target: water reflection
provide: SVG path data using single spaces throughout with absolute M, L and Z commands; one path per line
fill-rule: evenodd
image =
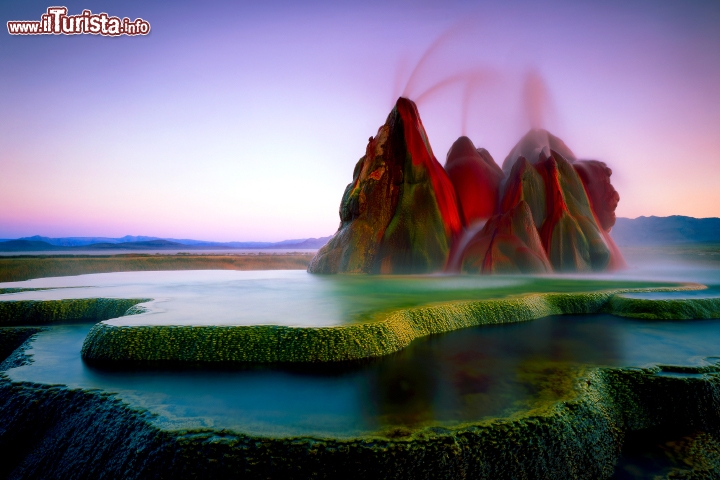
M 382 360 L 368 372 L 369 383 L 365 396 L 365 415 L 385 426 L 416 426 L 425 422 L 467 422 L 490 416 L 501 416 L 569 395 L 580 364 L 617 364 L 621 349 L 620 332 L 611 326 L 618 321 L 615 317 L 570 317 L 553 317 L 528 323 L 474 328 L 449 333 L 415 342 L 405 350 Z
M 450 426 L 536 407 L 570 394 L 581 365 L 642 366 L 657 364 L 699 364 L 707 357 L 720 355 L 720 320 L 677 322 L 654 322 L 627 320 L 607 315 L 549 317 L 527 323 L 471 328 L 417 340 L 401 352 L 372 361 L 347 365 L 264 366 L 256 365 L 216 370 L 199 368 L 180 370 L 158 368 L 134 371 L 115 371 L 84 365 L 78 353 L 89 325 L 56 326 L 41 334 L 30 351 L 35 363 L 8 371 L 12 380 L 67 384 L 72 387 L 97 388 L 114 392 L 125 401 L 158 414 L 156 422 L 166 428 L 222 428 L 263 435 L 304 435 L 349 437 L 378 431 L 400 437 L 421 426 Z

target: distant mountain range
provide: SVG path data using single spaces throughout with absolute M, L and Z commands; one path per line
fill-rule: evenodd
M 93 250 L 105 251 L 112 250 L 180 250 L 261 249 L 319 249 L 332 237 L 286 240 L 279 242 L 215 242 L 187 239 L 164 239 L 155 237 L 139 236 L 127 236 L 119 238 L 95 237 L 74 237 L 54 238 L 37 236 L 0 240 L 0 252 L 62 251 Z
M 318 249 L 327 243 L 331 237 L 286 240 L 279 242 L 216 242 L 188 239 L 179 239 L 142 236 L 126 236 L 118 238 L 96 237 L 72 237 L 54 238 L 37 236 L 0 240 L 0 252 L 19 252 L 48 251 L 69 252 L 83 250 L 109 251 L 118 250 L 196 250 L 271 249 Z M 656 217 L 646 217 L 632 218 L 618 218 L 610 234 L 619 246 L 666 245 L 720 243 L 720 218 L 697 218 L 682 216 Z
M 659 245 L 702 244 L 716 243 L 720 244 L 720 218 L 698 218 L 682 216 L 657 217 L 653 216 L 647 217 L 642 216 L 635 219 L 618 218 L 611 232 L 611 236 L 620 247 L 626 246 Z

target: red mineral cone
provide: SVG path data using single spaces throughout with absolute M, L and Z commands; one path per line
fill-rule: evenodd
M 551 157 L 537 164 L 538 169 L 545 179 L 548 216 L 541 229 L 541 238 L 553 267 L 560 271 L 583 271 L 590 270 L 599 271 L 607 269 L 611 253 L 591 208 L 589 200 L 579 177 L 569 162 L 556 152 L 551 151 Z
M 478 221 L 486 220 L 496 213 L 500 185 L 504 177 L 503 173 L 485 149 L 476 149 L 471 140 L 466 135 L 457 139 L 447 154 L 445 168 L 454 186 L 463 220 L 466 226 Z
M 624 267 L 622 256 L 609 235 L 609 230 L 614 222 L 614 212 L 619 197 L 610 183 L 610 170 L 603 163 L 594 161 L 578 161 L 568 147 L 558 138 L 544 130 L 531 130 L 516 145 L 503 163 L 503 171 L 508 174 L 495 205 L 500 214 L 491 218 L 480 231 L 476 228 L 466 232 L 455 245 L 447 266 L 448 271 L 491 273 L 562 271 L 599 271 Z M 473 157 L 470 142 L 462 139 L 456 142 L 447 158 Z M 466 209 L 465 200 L 469 195 L 458 195 L 462 209 Z M 456 182 L 458 191 L 471 188 Z
M 469 273 L 495 274 L 500 273 L 508 274 L 515 273 L 550 273 L 552 269 L 537 232 L 529 206 L 525 201 L 521 200 L 517 205 L 504 214 L 494 216 L 487 222 L 485 226 L 467 245 L 462 253 L 459 270 Z
M 407 182 L 424 181 L 428 176 L 432 184 L 432 191 L 439 209 L 447 235 L 452 237 L 457 236 L 463 227 L 460 216 L 453 185 L 444 169 L 436 159 L 432 150 L 415 103 L 405 98 L 399 98 L 396 104 L 396 108 L 402 120 L 407 155 L 411 156 L 413 168 L 408 170 L 411 175 Z
M 551 157 L 538 163 L 537 167 L 545 182 L 547 216 L 540 230 L 540 237 L 545 250 L 554 269 L 560 271 L 591 271 L 588 242 L 575 218 L 571 215 L 562 189 L 559 169 L 556 160 Z
M 532 129 L 526 133 L 510 152 L 503 162 L 502 169 L 508 175 L 519 157 L 524 157 L 534 164 L 540 159 L 549 157 L 551 149 L 557 152 L 570 162 L 574 162 L 576 158 L 572 152 L 562 140 L 543 129 Z
M 441 270 L 446 264 L 450 247 L 463 229 L 452 182 L 433 154 L 415 104 L 408 99 L 400 98 L 376 136 L 370 139 L 365 155 L 356 165 L 352 182 L 347 186 L 340 205 L 341 224 L 337 233 L 318 253 L 311 262 L 308 271 L 318 273 L 425 273 Z
M 500 211 L 505 212 L 509 211 L 513 208 L 521 201 L 525 201 L 530 209 L 536 228 L 540 228 L 545 220 L 547 215 L 547 204 L 545 188 L 545 182 L 543 178 L 533 165 L 521 156 L 512 167 L 510 174 L 505 184 L 503 194 L 500 203 Z
M 610 179 L 612 171 L 605 163 L 595 160 L 579 160 L 574 163 L 573 166 L 579 175 L 587 192 L 593 210 L 598 220 L 601 227 L 604 231 L 609 232 L 615 223 L 616 219 L 615 211 L 620 198 L 618 193 L 612 185 Z

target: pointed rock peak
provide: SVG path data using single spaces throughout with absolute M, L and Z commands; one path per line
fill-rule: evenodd
M 496 213 L 500 186 L 504 177 L 503 173 L 486 150 L 479 151 L 468 137 L 463 136 L 457 139 L 448 152 L 445 168 L 454 187 L 464 224 L 468 226 L 478 221 L 486 220 Z
M 549 157 L 552 157 L 556 162 L 569 164 L 574 162 L 575 160 L 574 158 L 570 159 L 561 153 L 557 151 L 554 149 L 549 149 Z
M 397 102 L 386 123 L 392 132 L 397 129 L 398 124 L 402 125 L 402 132 L 396 132 L 389 134 L 397 138 L 401 136 L 404 144 L 404 152 L 396 151 L 397 160 L 411 159 L 412 168 L 405 168 L 402 173 L 407 184 L 421 182 L 428 177 L 431 181 L 434 199 L 439 209 L 448 236 L 453 238 L 459 234 L 463 227 L 458 208 L 454 188 L 446 172 L 437 160 L 434 155 L 415 103 L 405 97 L 400 97 Z
M 538 154 L 538 158 L 536 163 L 540 163 L 544 162 L 550 158 L 551 158 L 551 153 L 548 147 L 542 147 L 539 152 Z
M 477 152 L 482 158 L 488 166 L 494 170 L 501 178 L 505 178 L 505 174 L 502 170 L 497 164 L 494 159 L 490 154 L 485 148 L 477 148 Z
M 511 170 L 511 176 L 515 176 L 516 174 L 520 174 L 526 170 L 531 166 L 530 162 L 523 156 L 519 156 L 513 166 Z
M 398 97 L 394 109 L 405 119 L 409 118 L 413 118 L 419 121 L 419 115 L 418 111 L 417 106 L 413 101 L 405 97 Z
M 519 141 L 504 160 L 502 168 L 504 172 L 509 173 L 518 157 L 523 156 L 528 159 L 533 163 L 537 161 L 542 161 L 541 154 L 545 157 L 550 156 L 550 150 L 557 152 L 570 162 L 574 162 L 577 159 L 573 153 L 562 140 L 543 129 L 531 129 Z
M 500 203 L 500 212 L 507 212 L 518 204 L 521 200 L 526 202 L 529 206 L 537 228 L 541 226 L 545 220 L 547 211 L 547 206 L 545 182 L 543 177 L 538 171 L 524 156 L 520 156 L 513 166 L 510 174 L 505 184 L 504 189 Z
M 430 159 L 436 161 L 430 145 L 416 105 L 412 100 L 403 97 L 399 97 L 389 117 L 398 116 L 401 121 L 405 135 L 406 146 L 413 159 L 413 164 L 429 163 Z M 392 129 L 395 122 L 388 118 L 388 123 Z
M 415 104 L 408 99 L 400 98 L 375 137 L 370 139 L 364 155 L 355 167 L 352 182 L 347 186 L 340 205 L 340 226 L 334 237 L 314 256 L 307 271 L 318 273 L 427 273 L 441 270 L 446 263 L 450 247 L 463 228 L 457 205 L 454 188 L 447 174 L 433 154 Z
M 471 239 L 461 253 L 459 265 L 459 269 L 464 272 L 489 274 L 498 273 L 548 273 L 553 271 L 546 255 L 537 231 L 534 225 L 530 209 L 526 202 L 522 201 L 505 213 L 494 216 L 486 223 L 484 228 Z
M 454 161 L 459 159 L 468 157 L 471 158 L 482 158 L 481 154 L 475 147 L 472 141 L 466 136 L 460 136 L 453 144 L 447 154 L 446 161 L 446 167 Z

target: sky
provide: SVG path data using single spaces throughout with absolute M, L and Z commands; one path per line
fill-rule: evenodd
M 27 236 L 105 236 L 142 235 L 222 241 L 265 241 L 326 236 L 337 230 L 339 202 L 356 164 L 401 93 L 416 101 L 434 152 L 441 164 L 451 143 L 463 133 L 490 152 L 499 164 L 531 125 L 523 102 L 523 85 L 530 74 L 541 80 L 547 94 L 541 113 L 542 126 L 562 138 L 578 157 L 605 161 L 613 170 L 612 180 L 621 198 L 616 214 L 624 217 L 682 215 L 703 217 L 720 215 L 720 2 L 695 0 L 499 2 L 465 1 L 208 1 L 73 0 L 62 3 L 74 15 L 85 9 L 149 22 L 152 30 L 148 36 L 43 35 L 18 37 L 7 33 L 6 21 L 39 19 L 52 4 L 31 0 L 2 0 L 0 10 L 0 239 Z M 442 88 L 431 88 L 445 79 L 461 79 Z

